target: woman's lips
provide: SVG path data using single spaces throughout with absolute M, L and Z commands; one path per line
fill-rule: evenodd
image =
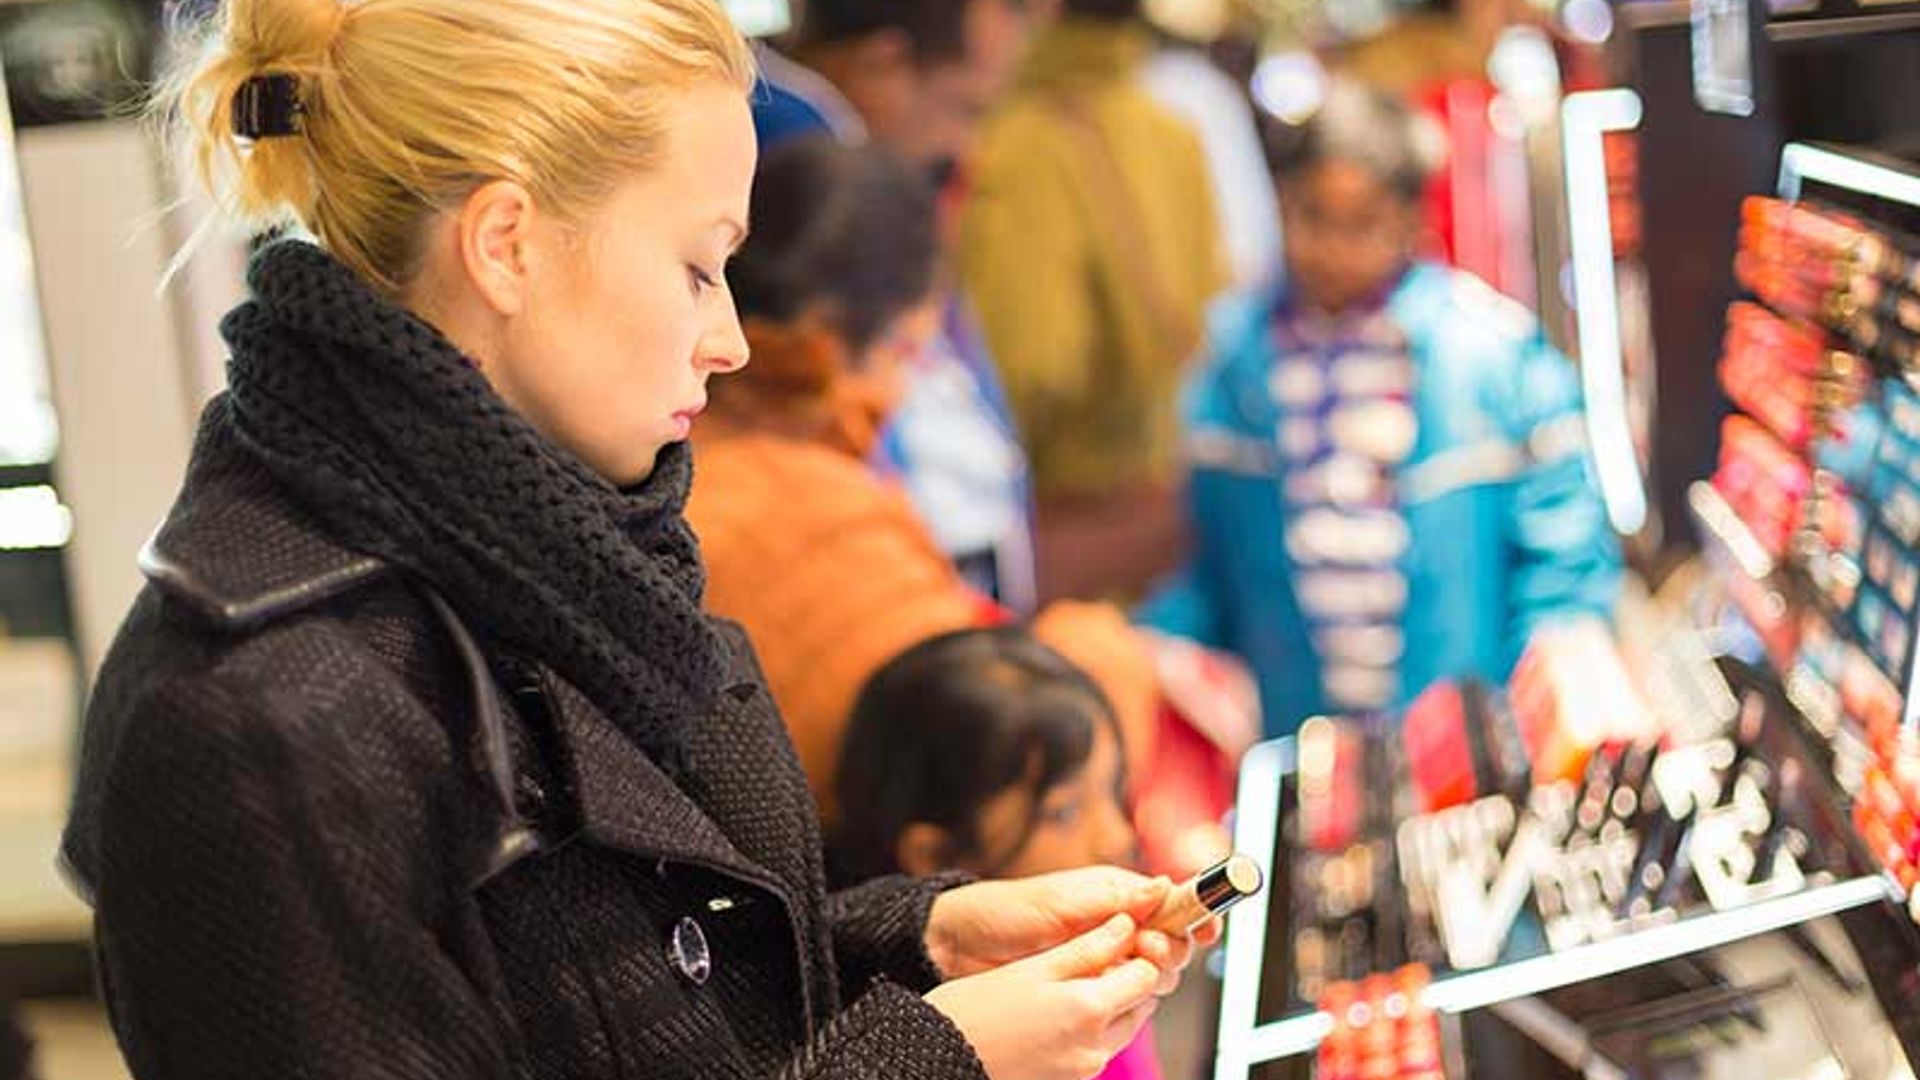
M 694 422 L 704 411 L 706 406 L 704 402 L 689 408 L 677 411 L 671 417 L 674 423 L 677 439 L 684 439 L 690 436 Z

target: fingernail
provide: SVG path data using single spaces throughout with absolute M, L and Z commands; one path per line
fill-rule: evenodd
M 1105 931 L 1107 935 L 1116 939 L 1130 935 L 1134 929 L 1132 919 L 1127 915 L 1121 914 L 1115 916 L 1106 924 Z

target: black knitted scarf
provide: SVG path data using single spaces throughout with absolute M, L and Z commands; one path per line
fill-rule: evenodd
M 431 584 L 489 641 L 548 664 L 579 689 L 664 766 L 677 766 L 686 726 L 709 709 L 724 679 L 726 647 L 701 611 L 704 577 L 694 536 L 683 516 L 693 470 L 685 444 L 666 447 L 649 479 L 620 490 L 542 435 L 497 396 L 481 373 L 435 328 L 376 295 L 357 275 L 311 244 L 283 241 L 263 249 L 249 269 L 252 298 L 229 314 L 221 329 L 231 348 L 229 409 L 240 441 L 350 546 L 398 564 Z

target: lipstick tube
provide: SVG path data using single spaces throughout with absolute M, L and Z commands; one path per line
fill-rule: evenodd
M 1177 936 L 1188 935 L 1212 918 L 1220 916 L 1234 905 L 1258 892 L 1264 885 L 1263 873 L 1252 859 L 1243 855 L 1233 855 L 1224 861 L 1196 875 L 1176 888 L 1163 903 L 1160 909 L 1148 922 L 1146 928 Z

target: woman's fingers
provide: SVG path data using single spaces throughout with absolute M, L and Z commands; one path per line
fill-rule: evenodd
M 1030 959 L 1040 964 L 1055 979 L 1073 979 L 1110 973 L 1125 955 L 1136 929 L 1134 921 L 1126 915 L 1116 915 L 1100 926 L 1050 951 Z
M 1089 993 L 1096 1014 L 1106 1017 L 1115 1018 L 1155 1000 L 1160 977 L 1160 969 L 1149 961 L 1136 957 L 1115 966 L 1091 981 Z
M 1183 937 L 1178 938 L 1156 931 L 1144 931 L 1138 937 L 1136 943 L 1137 955 L 1155 965 L 1161 973 L 1155 992 L 1162 997 L 1169 995 L 1178 987 L 1182 974 L 1192 955 L 1193 947 L 1190 941 Z

